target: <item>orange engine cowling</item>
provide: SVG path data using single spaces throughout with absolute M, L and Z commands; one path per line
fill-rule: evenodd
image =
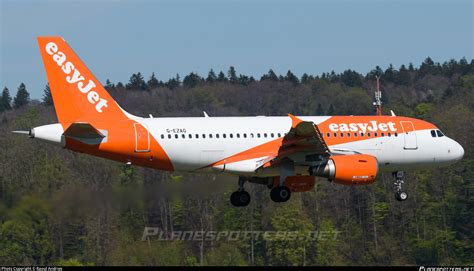
M 292 192 L 305 192 L 310 190 L 314 187 L 315 183 L 315 177 L 313 176 L 290 176 L 285 179 L 284 185 Z M 275 187 L 279 185 L 279 183 L 280 177 L 278 176 L 274 178 L 273 183 L 273 187 Z
M 325 177 L 337 183 L 347 185 L 361 185 L 373 183 L 378 172 L 378 165 L 377 160 L 374 156 L 359 154 L 353 155 L 342 155 L 332 156 L 321 164 L 310 168 L 310 175 L 316 176 Z

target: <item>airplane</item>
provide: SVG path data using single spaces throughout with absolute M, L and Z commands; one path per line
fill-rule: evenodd
M 409 197 L 402 187 L 406 170 L 435 167 L 451 164 L 463 158 L 464 150 L 460 144 L 443 134 L 434 124 L 418 119 L 393 115 L 389 116 L 296 116 L 216 117 L 210 117 L 204 112 L 204 117 L 145 118 L 132 115 L 121 108 L 68 45 L 62 37 L 37 37 L 59 123 L 45 125 L 33 128 L 29 131 L 13 131 L 28 134 L 32 138 L 50 142 L 69 150 L 134 165 L 168 171 L 229 174 L 238 177 L 238 189 L 230 195 L 231 204 L 237 207 L 247 206 L 252 199 L 244 187 L 245 182 L 266 185 L 270 190 L 270 199 L 278 203 L 289 201 L 292 193 L 308 191 L 314 187 L 317 176 L 341 185 L 365 185 L 373 183 L 380 172 L 391 172 L 394 179 L 394 192 L 397 200 L 404 201 Z

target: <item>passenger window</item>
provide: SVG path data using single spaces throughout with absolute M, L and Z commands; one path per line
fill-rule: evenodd
M 243 135 L 244 138 L 247 138 L 247 134 L 245 132 Z
M 387 135 L 389 136 L 387 137 L 391 137 L 391 133 L 389 131 Z
M 349 133 L 348 131 L 347 136 L 350 137 L 351 135 L 350 131 Z
M 260 138 L 260 133 L 257 133 L 257 137 Z
M 396 133 L 395 131 L 394 136 L 397 137 L 398 135 L 397 131 Z
M 175 138 L 178 139 L 178 134 L 175 134 Z
M 213 138 L 213 135 L 211 134 L 209 134 L 209 138 Z
M 161 135 L 161 139 L 164 139 L 164 135 L 162 133 Z
M 281 137 L 281 133 L 278 133 L 278 137 Z
M 435 130 L 431 130 L 430 133 L 431 131 L 431 135 L 432 137 L 436 137 L 436 133 Z
M 205 139 L 206 138 L 206 134 L 202 134 L 202 138 Z
M 198 139 L 199 138 L 199 134 L 195 134 L 195 138 Z
M 381 136 L 384 137 L 385 135 L 384 131 L 383 133 L 382 131 Z
M 171 134 L 168 134 L 168 139 L 171 139 Z
M 238 132 L 236 135 L 237 138 L 240 138 L 240 134 Z
M 326 136 L 329 137 L 330 137 L 330 133 L 327 133 Z
M 377 131 L 376 133 L 375 131 L 374 136 L 377 137 L 378 135 Z
M 368 134 L 367 132 L 367 136 L 370 137 L 371 135 L 370 131 Z
M 224 138 L 226 138 L 226 134 L 224 132 L 223 137 Z
M 182 134 L 182 138 L 184 139 L 185 138 L 185 134 Z
M 337 133 L 335 131 L 334 133 L 334 137 L 337 137 Z
M 267 133 L 264 133 L 264 137 L 266 138 L 267 137 Z
M 358 135 L 358 133 L 354 133 L 354 137 L 357 137 Z
M 216 134 L 216 138 L 219 138 L 219 134 Z
M 344 133 L 341 132 L 340 135 L 342 137 L 344 137 Z
M 436 130 L 436 132 L 438 136 L 439 137 L 443 137 L 444 135 L 440 130 Z
M 189 134 L 189 138 L 192 139 L 192 134 Z
M 271 133 L 271 138 L 275 137 L 274 136 L 274 133 Z
M 250 137 L 253 138 L 254 138 L 254 134 L 252 133 L 250 133 Z
M 361 135 L 362 138 L 364 135 L 364 133 L 359 134 Z

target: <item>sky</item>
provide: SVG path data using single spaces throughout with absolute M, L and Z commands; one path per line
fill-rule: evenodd
M 0 0 L 0 64 L 0 88 L 8 87 L 12 95 L 16 93 L 19 83 L 24 82 L 32 98 L 40 99 L 47 80 L 36 40 L 37 36 L 58 35 L 63 37 L 100 81 L 127 82 L 132 73 L 141 72 L 147 80 L 154 71 L 159 80 L 167 80 L 179 73 L 181 77 L 194 71 L 205 77 L 210 69 L 227 71 L 230 66 L 234 66 L 239 74 L 252 75 L 257 78 L 272 69 L 278 74 L 285 74 L 289 69 L 299 77 L 304 73 L 319 74 L 333 70 L 339 73 L 349 68 L 365 74 L 377 65 L 386 68 L 391 62 L 395 67 L 412 62 L 417 66 L 429 55 L 436 63 L 465 57 L 470 61 L 474 55 L 474 1 L 408 0 L 389 1 L 375 0 L 316 1 L 248 0 L 226 1 L 222 0 L 128 1 L 109 0 L 95 1 L 50 1 Z

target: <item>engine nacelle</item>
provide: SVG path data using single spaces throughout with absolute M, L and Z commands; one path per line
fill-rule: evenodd
M 315 183 L 315 177 L 313 176 L 288 176 L 284 182 L 284 186 L 288 187 L 288 189 L 292 192 L 305 192 L 310 190 L 314 187 Z M 273 187 L 279 186 L 280 177 L 278 176 L 273 178 Z
M 347 185 L 359 185 L 370 184 L 374 182 L 378 171 L 378 165 L 377 160 L 374 156 L 359 154 L 353 155 L 342 155 L 332 156 L 327 160 L 322 162 L 321 165 L 310 167 L 310 174 L 314 176 L 324 177 L 337 183 Z

